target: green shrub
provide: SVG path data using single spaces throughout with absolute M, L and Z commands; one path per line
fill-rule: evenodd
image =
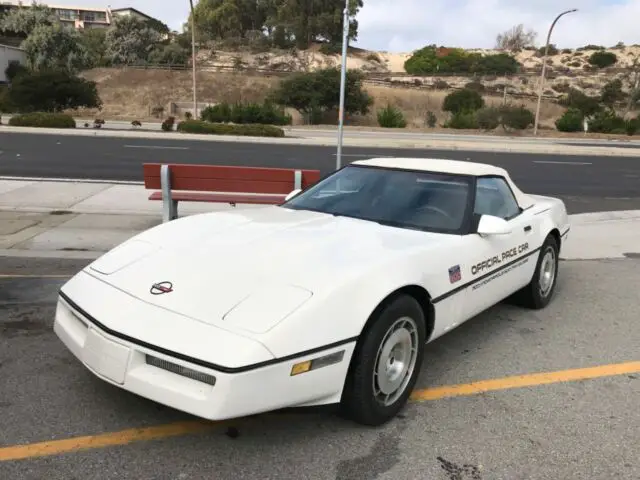
M 535 119 L 534 113 L 523 105 L 517 106 L 505 105 L 500 108 L 500 122 L 505 130 L 511 129 L 520 130 L 525 130 L 534 123 Z
M 222 123 L 255 124 L 288 125 L 292 124 L 292 116 L 285 113 L 284 109 L 271 102 L 267 101 L 262 104 L 254 103 L 246 103 L 248 104 L 237 103 L 232 105 L 225 102 L 215 105 L 206 107 L 201 113 L 201 120 L 213 123 Z
M 32 112 L 60 112 L 65 110 L 81 108 L 102 108 L 102 102 L 98 94 L 96 83 L 70 74 L 62 71 L 46 71 L 19 74 L 13 81 L 8 92 L 8 99 L 17 111 L 25 113 Z
M 499 109 L 492 107 L 488 107 L 480 109 L 476 113 L 476 117 L 477 123 L 480 128 L 484 130 L 493 130 L 500 125 L 500 113 Z
M 521 66 L 514 57 L 505 53 L 483 55 L 478 53 L 471 53 L 459 48 L 439 48 L 434 45 L 429 45 L 415 52 L 404 64 L 406 72 L 413 75 L 424 75 L 434 73 L 479 73 L 500 75 L 516 73 Z
M 443 126 L 446 128 L 459 129 L 478 129 L 478 124 L 476 114 L 475 112 L 461 112 L 453 115 L 451 117 Z
M 437 121 L 437 117 L 432 111 L 428 111 L 427 114 L 426 123 L 429 128 L 434 128 L 436 125 Z
M 589 131 L 596 133 L 625 134 L 627 133 L 627 123 L 623 117 L 619 116 L 612 110 L 603 110 L 598 112 L 592 117 L 589 120 Z
M 8 123 L 11 126 L 48 128 L 76 128 L 76 123 L 72 116 L 66 114 L 42 112 L 35 112 L 33 113 L 20 114 L 12 116 Z
M 453 114 L 474 112 L 484 107 L 485 103 L 481 95 L 477 91 L 466 89 L 460 89 L 449 94 L 444 98 L 442 109 Z
M 556 120 L 555 124 L 557 131 L 568 132 L 576 132 L 581 131 L 585 128 L 583 127 L 584 116 L 580 110 L 572 107 L 566 110 L 562 116 Z
M 590 64 L 599 68 L 605 68 L 613 65 L 618 61 L 617 55 L 611 52 L 603 51 L 596 51 L 590 56 L 588 60 Z
M 626 132 L 628 136 L 632 136 L 636 134 L 640 129 L 640 116 L 636 117 L 637 118 L 627 120 L 626 123 Z
M 161 127 L 163 131 L 172 131 L 175 123 L 175 117 L 171 116 L 170 116 L 162 122 Z
M 250 124 L 238 125 L 222 123 L 214 123 L 198 120 L 189 120 L 178 123 L 177 131 L 185 133 L 223 135 L 248 136 L 271 137 L 285 137 L 284 130 L 276 126 L 259 124 Z
M 406 128 L 407 123 L 402 112 L 398 109 L 388 104 L 384 109 L 378 111 L 377 116 L 379 126 L 386 128 Z

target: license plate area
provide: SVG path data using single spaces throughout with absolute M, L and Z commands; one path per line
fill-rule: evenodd
M 87 336 L 83 351 L 83 360 L 87 366 L 100 375 L 118 384 L 124 384 L 131 349 L 110 340 L 94 329 L 90 329 Z

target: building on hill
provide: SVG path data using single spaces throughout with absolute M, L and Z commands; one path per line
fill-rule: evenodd
M 132 15 L 144 20 L 159 22 L 158 20 L 134 8 L 122 8 L 116 9 L 59 5 L 42 2 L 37 3 L 41 5 L 44 5 L 55 11 L 63 25 L 76 29 L 105 28 L 111 25 L 115 17 Z M 0 12 L 22 7 L 27 8 L 31 7 L 32 3 L 30 0 L 0 0 Z
M 6 84 L 8 81 L 5 71 L 10 64 L 15 63 L 26 64 L 26 54 L 24 50 L 18 47 L 8 45 L 0 44 L 0 84 Z

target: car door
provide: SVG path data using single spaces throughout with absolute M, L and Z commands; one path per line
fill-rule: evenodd
M 468 281 L 465 293 L 464 317 L 469 318 L 476 315 L 507 297 L 527 284 L 533 272 L 536 257 L 528 254 L 536 248 L 529 240 L 533 230 L 532 220 L 527 212 L 521 210 L 507 182 L 502 177 L 492 176 L 479 178 L 477 184 L 474 211 L 475 215 L 491 215 L 507 220 L 511 230 L 509 234 L 484 236 L 475 233 L 468 235 L 466 246 L 466 273 Z

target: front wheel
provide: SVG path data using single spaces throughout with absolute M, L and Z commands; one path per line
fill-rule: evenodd
M 557 240 L 553 235 L 549 235 L 543 243 L 534 274 L 530 283 L 516 294 L 519 303 L 528 308 L 535 309 L 541 309 L 546 307 L 549 303 L 555 290 L 557 282 L 557 275 L 559 263 L 559 248 Z
M 407 402 L 417 380 L 424 352 L 426 333 L 424 314 L 420 305 L 412 296 L 402 295 L 395 298 L 377 313 L 363 334 L 354 354 L 351 370 L 346 382 L 342 400 L 342 411 L 349 418 L 359 423 L 372 426 L 378 426 L 394 418 Z

